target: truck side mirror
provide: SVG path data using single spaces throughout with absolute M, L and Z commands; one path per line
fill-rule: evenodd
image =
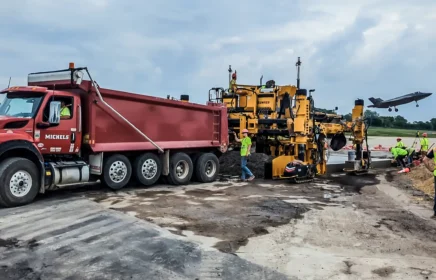
M 49 121 L 50 125 L 58 125 L 60 122 L 61 102 L 57 101 L 51 101 L 50 104 L 49 117 Z

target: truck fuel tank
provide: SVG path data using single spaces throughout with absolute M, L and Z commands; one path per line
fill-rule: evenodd
M 50 162 L 46 163 L 46 181 L 48 178 L 48 183 L 49 187 L 46 188 L 50 190 L 63 185 L 75 184 L 80 183 L 88 183 L 90 176 L 90 169 L 86 162 L 82 161 L 69 161 L 67 162 L 64 161 L 60 162 Z

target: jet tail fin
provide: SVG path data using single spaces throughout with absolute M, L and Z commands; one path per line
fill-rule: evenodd
M 376 105 L 381 102 L 384 101 L 380 98 L 376 98 L 372 97 L 368 99 L 374 104 L 375 105 Z

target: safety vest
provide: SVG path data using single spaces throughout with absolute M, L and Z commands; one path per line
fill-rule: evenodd
M 229 92 L 233 92 L 233 87 L 236 83 L 236 80 L 235 79 L 231 79 L 230 83 L 229 84 Z
M 409 157 L 414 151 L 415 153 L 415 149 L 413 148 L 408 148 L 405 150 L 407 150 Z
M 433 173 L 435 177 L 436 175 L 436 157 L 435 156 L 433 156 L 434 164 L 434 172 Z M 433 149 L 433 155 L 434 155 L 436 154 L 436 147 L 434 148 Z
M 429 138 L 424 138 L 422 139 L 421 140 L 421 151 L 426 152 L 428 149 L 428 144 L 429 146 L 428 139 Z
M 393 148 L 391 151 L 394 157 L 395 160 L 398 156 L 407 156 L 408 154 L 408 153 L 405 149 L 399 148 Z
M 401 148 L 405 146 L 403 142 L 401 140 L 399 143 L 398 141 L 395 147 L 400 148 Z
M 70 111 L 68 107 L 65 107 L 61 108 L 60 116 L 62 117 L 63 116 L 68 116 L 69 118 L 70 114 Z

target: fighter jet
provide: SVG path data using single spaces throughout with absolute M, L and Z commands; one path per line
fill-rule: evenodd
M 398 112 L 397 106 L 402 105 L 413 102 L 414 100 L 416 103 L 416 107 L 420 107 L 417 101 L 428 97 L 433 94 L 431 93 L 415 92 L 413 93 L 412 93 L 395 98 L 387 100 L 383 100 L 380 98 L 376 98 L 372 97 L 368 99 L 373 103 L 373 105 L 369 105 L 368 108 L 388 108 L 389 112 L 393 111 L 391 107 L 394 107 L 396 113 L 397 112 Z

